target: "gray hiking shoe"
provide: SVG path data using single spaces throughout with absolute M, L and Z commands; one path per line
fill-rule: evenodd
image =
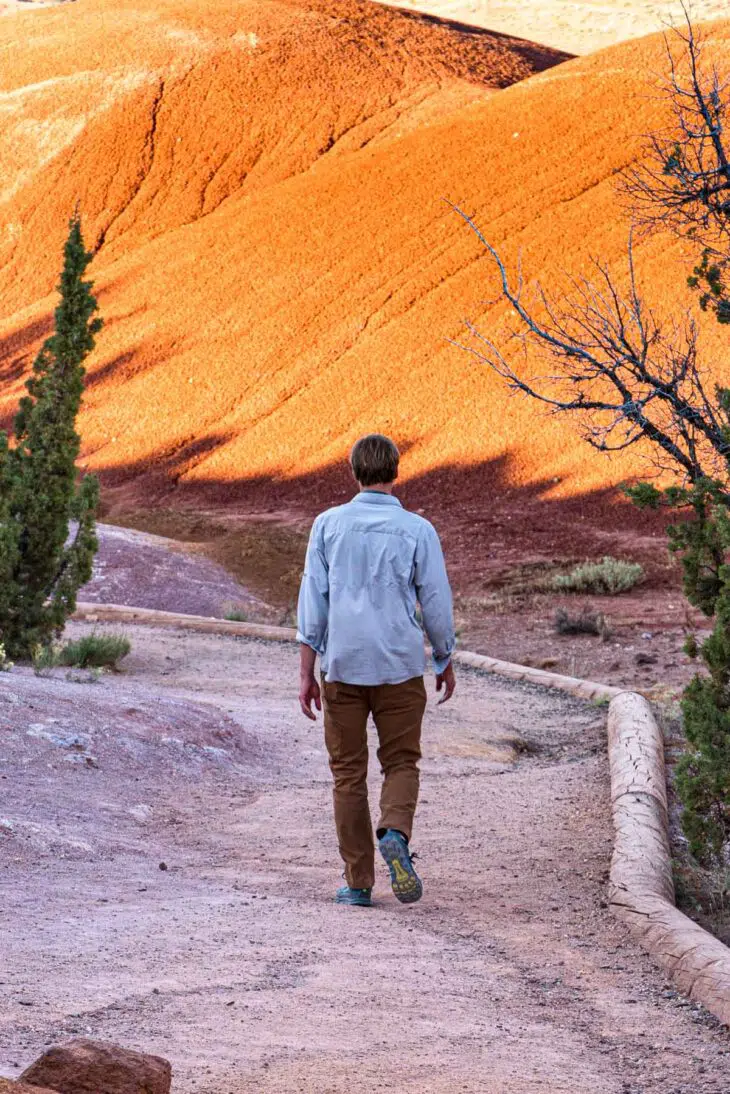
M 379 850 L 389 869 L 392 889 L 395 896 L 401 903 L 414 903 L 421 899 L 423 892 L 422 883 L 415 870 L 405 837 L 398 830 L 388 829 L 379 841 Z
M 335 898 L 336 903 L 346 905 L 368 907 L 372 906 L 371 888 L 359 889 L 355 889 L 345 885 L 337 890 Z

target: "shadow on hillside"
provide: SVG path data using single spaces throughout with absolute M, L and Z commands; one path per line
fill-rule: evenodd
M 41 343 L 53 332 L 53 315 L 46 315 L 32 321 L 0 338 L 0 388 L 4 398 L 10 398 L 16 394 L 18 399 L 24 394 L 23 382 L 30 374 L 31 367 Z M 17 408 L 17 402 L 0 414 L 0 429 L 7 431 L 11 429 Z
M 456 582 L 463 590 L 507 567 L 531 560 L 575 560 L 612 554 L 640 559 L 656 577 L 666 578 L 665 516 L 638 510 L 614 488 L 573 497 L 547 496 L 557 485 L 551 480 L 517 487 L 510 480 L 509 459 L 500 458 L 469 467 L 448 466 L 422 473 L 396 489 L 404 505 L 427 516 L 438 527 Z M 135 511 L 171 511 L 204 512 L 225 522 L 226 516 L 306 527 L 317 512 L 350 499 L 355 491 L 349 470 L 345 462 L 294 478 L 240 478 L 233 481 L 187 482 L 184 477 L 195 463 L 227 441 L 225 436 L 215 436 L 162 455 L 152 467 L 139 463 L 118 466 L 102 474 L 107 520 Z

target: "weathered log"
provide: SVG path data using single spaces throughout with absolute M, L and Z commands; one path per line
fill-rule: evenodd
M 491 673 L 515 680 L 563 691 L 580 698 L 592 700 L 608 700 L 621 693 L 622 689 L 595 682 L 558 674 L 531 667 L 508 662 L 467 651 L 456 651 L 453 659 L 456 664 L 461 664 L 484 672 Z
M 636 694 L 625 692 L 611 700 L 608 722 L 608 740 L 613 820 L 615 835 L 609 887 L 610 905 L 685 995 L 705 1006 L 726 1024 L 730 1024 L 730 950 L 675 907 L 668 830 L 666 780 L 663 736 L 647 700 Z
M 277 641 L 295 641 L 297 631 L 293 628 L 219 619 L 215 618 L 168 612 L 159 610 L 110 604 L 99 604 L 84 602 L 78 604 L 73 619 L 78 621 L 95 622 L 105 622 L 149 625 L 159 627 L 182 628 L 200 633 L 216 634 L 258 638 Z

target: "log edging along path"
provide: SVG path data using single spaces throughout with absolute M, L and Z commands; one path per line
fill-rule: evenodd
M 614 837 L 609 888 L 609 904 L 684 994 L 705 1007 L 726 1024 L 730 1026 L 730 949 L 676 908 L 671 865 L 663 736 L 648 701 L 640 695 L 614 687 L 512 663 L 466 651 L 456 651 L 454 662 L 477 670 L 565 692 L 579 698 L 608 703 L 608 745 Z M 293 642 L 297 634 L 293 628 L 224 620 L 115 605 L 80 603 L 74 618 L 81 621 L 144 624 L 185 629 L 199 632 Z

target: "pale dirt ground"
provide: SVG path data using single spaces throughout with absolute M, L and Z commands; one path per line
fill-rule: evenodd
M 111 603 L 222 618 L 234 612 L 242 619 L 254 619 L 267 622 L 279 622 L 281 614 L 238 582 L 219 564 L 196 553 L 193 547 L 162 536 L 100 523 L 96 528 L 100 547 L 95 558 L 92 580 L 79 591 L 79 600 L 100 603 Z
M 634 38 L 660 31 L 683 20 L 681 0 L 541 0 L 531 4 L 515 0 L 394 0 L 392 6 L 416 11 L 514 36 L 575 54 L 587 54 L 630 38 Z M 729 17 L 727 0 L 694 0 L 691 4 L 692 15 L 695 22 Z M 0 0 L 0 16 L 20 13 L 73 0 Z
M 520 0 L 420 0 L 416 4 L 406 0 L 398 0 L 392 5 L 407 10 L 418 10 L 437 16 L 511 35 L 576 54 L 588 54 L 621 41 L 657 32 L 683 20 L 682 7 L 679 0 L 573 0 L 540 0 L 534 3 L 525 3 Z M 695 0 L 691 5 L 693 18 L 696 22 L 729 16 L 727 0 Z
M 10 15 L 27 11 L 37 8 L 56 6 L 60 3 L 73 2 L 73 0 L 0 0 L 0 15 Z
M 340 909 L 330 899 L 340 876 L 330 817 L 330 785 L 320 730 L 297 713 L 295 647 L 139 628 L 131 629 L 134 649 L 122 672 L 93 684 L 35 677 L 27 668 L 0 675 L 0 1073 L 16 1076 L 48 1043 L 83 1033 L 170 1057 L 177 1094 L 342 1093 L 351 1089 L 442 1094 L 725 1094 L 730 1086 L 730 1033 L 675 993 L 604 906 L 611 845 L 603 710 L 558 696 L 462 672 L 455 700 L 426 714 L 422 799 L 415 840 L 427 892 L 421 904 L 409 909 L 396 904 L 380 871 L 375 909 Z

